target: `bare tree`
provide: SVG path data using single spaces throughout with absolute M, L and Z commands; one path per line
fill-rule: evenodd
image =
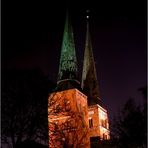
M 7 71 L 4 75 L 2 81 L 2 110 L 1 108 L 2 114 L 2 137 L 1 139 L 3 144 L 7 145 L 12 148 L 14 148 L 21 143 L 26 140 L 38 141 L 39 142 L 48 145 L 48 130 L 47 107 L 48 99 L 47 101 L 48 95 L 48 90 L 50 87 L 47 80 L 45 76 L 37 70 L 30 71 L 26 70 L 28 71 Z

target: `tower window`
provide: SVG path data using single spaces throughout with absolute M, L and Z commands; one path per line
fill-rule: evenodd
M 105 119 L 106 120 L 101 119 L 101 126 L 105 128 L 107 128 L 107 120 Z
M 89 128 L 92 128 L 93 126 L 93 121 L 91 117 L 89 120 Z
M 107 136 L 104 132 L 103 135 L 103 140 L 107 140 Z

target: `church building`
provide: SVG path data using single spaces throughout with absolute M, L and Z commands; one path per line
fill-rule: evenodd
M 67 12 L 64 30 L 63 37 L 61 52 L 58 75 L 57 86 L 54 92 L 49 95 L 48 102 L 48 114 L 49 136 L 49 147 L 52 148 L 76 147 L 85 148 L 90 148 L 91 140 L 94 138 L 100 140 L 106 140 L 110 139 L 109 123 L 107 111 L 102 105 L 102 101 L 100 96 L 94 59 L 89 30 L 89 24 L 87 20 L 86 38 L 85 45 L 84 58 L 83 65 L 82 78 L 81 83 L 78 77 L 78 66 L 75 47 L 72 27 L 68 13 Z

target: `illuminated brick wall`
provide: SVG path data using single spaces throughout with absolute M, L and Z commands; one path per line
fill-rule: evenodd
M 52 147 L 57 148 L 61 148 L 65 146 L 70 147 L 70 146 L 75 147 L 79 146 L 81 148 L 89 148 L 90 146 L 89 131 L 88 116 L 88 112 L 87 97 L 79 91 L 76 89 L 70 89 L 68 90 L 67 90 L 50 94 L 48 101 L 48 115 L 49 135 L 49 147 L 52 148 Z
M 88 107 L 89 121 L 89 125 L 90 137 L 100 137 L 101 141 L 102 139 L 106 140 L 110 139 L 109 123 L 108 119 L 107 110 L 106 110 L 99 105 L 97 103 L 96 105 L 92 105 Z

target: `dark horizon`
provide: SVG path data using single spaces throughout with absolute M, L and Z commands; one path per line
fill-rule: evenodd
M 129 97 L 135 98 L 137 104 L 141 104 L 143 99 L 141 94 L 138 89 L 147 85 L 147 57 L 146 24 L 146 1 L 120 1 L 122 2 L 116 1 L 112 2 L 108 2 L 108 6 L 105 2 L 99 2 L 99 4 L 91 3 L 90 5 L 86 4 L 81 4 L 79 5 L 73 2 L 69 8 L 73 27 L 77 57 L 79 66 L 80 78 L 82 67 L 85 40 L 86 24 L 85 13 L 88 8 L 90 11 L 90 30 L 94 56 L 96 63 L 97 75 L 103 103 L 106 107 L 111 118 L 123 105 Z M 58 4 L 48 2 L 48 1 L 39 3 L 35 1 L 35 3 L 27 1 L 25 3 L 18 1 L 3 1 L 2 14 L 2 70 L 7 69 L 32 69 L 38 67 L 53 81 L 56 82 L 57 77 L 59 60 L 65 20 L 66 5 L 63 7 Z

